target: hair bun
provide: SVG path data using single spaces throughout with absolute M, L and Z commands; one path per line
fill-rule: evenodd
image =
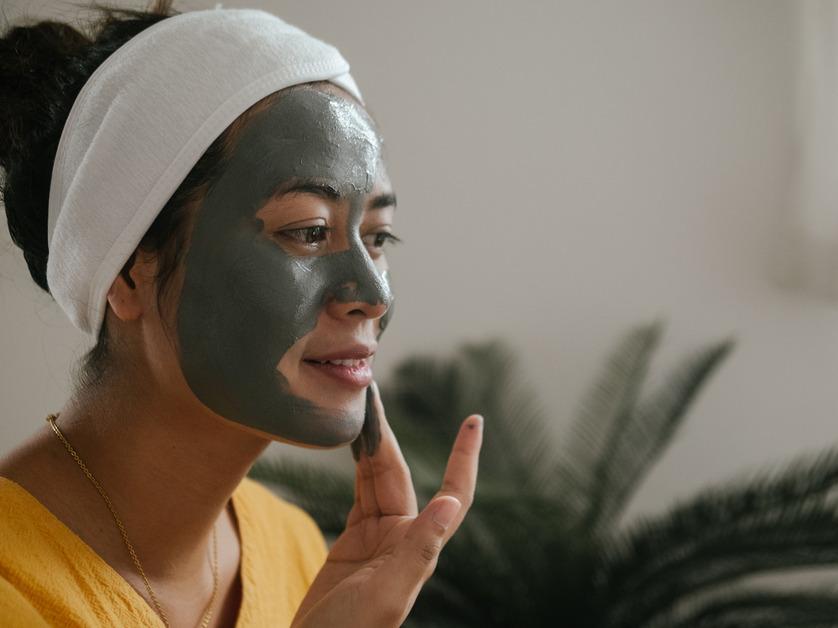
M 12 29 L 0 40 L 0 109 L 3 113 L 0 123 L 0 166 L 8 171 L 12 163 L 20 160 L 43 138 L 53 132 L 56 119 L 55 104 L 63 100 L 62 96 L 68 84 L 77 82 L 79 71 L 73 71 L 73 57 L 91 43 L 84 35 L 71 26 L 57 22 L 44 21 L 32 26 L 19 26 Z
M 12 241 L 22 250 L 33 279 L 42 288 L 48 292 L 46 273 L 48 254 L 47 230 L 49 190 L 54 159 L 64 125 L 75 100 L 86 81 L 101 63 L 120 46 L 147 27 L 167 17 L 171 11 L 171 0 L 156 0 L 150 11 L 110 8 L 94 4 L 100 18 L 88 24 L 89 36 L 68 24 L 49 20 L 31 24 L 19 24 L 2 33 L 0 40 L 0 168 L 5 171 L 0 192 Z

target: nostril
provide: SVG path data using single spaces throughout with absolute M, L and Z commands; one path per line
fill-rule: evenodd
M 359 253 L 353 250 L 347 251 L 347 256 L 332 260 L 336 265 L 331 267 L 335 281 L 331 293 L 332 298 L 338 302 L 355 306 L 362 304 L 371 307 L 388 307 L 391 297 L 387 269 L 379 269 L 363 249 Z M 368 316 L 376 314 L 367 311 L 369 307 L 362 307 Z

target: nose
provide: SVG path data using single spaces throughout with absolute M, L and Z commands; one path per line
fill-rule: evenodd
M 381 300 L 374 303 L 358 298 L 351 297 L 347 299 L 340 299 L 334 298 L 329 301 L 327 305 L 327 311 L 333 316 L 340 318 L 352 316 L 361 316 L 373 320 L 382 318 L 387 312 L 390 306 L 390 300 Z M 343 285 L 341 291 L 345 294 L 357 294 L 357 286 L 354 282 Z
M 364 248 L 360 250 L 346 251 L 346 255 L 336 262 L 336 282 L 326 303 L 327 312 L 333 316 L 341 318 L 349 316 L 362 316 L 373 320 L 382 318 L 392 305 L 393 298 L 386 271 L 380 272 Z

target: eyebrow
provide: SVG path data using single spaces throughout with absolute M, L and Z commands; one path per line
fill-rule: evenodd
M 315 195 L 329 200 L 336 201 L 340 199 L 340 194 L 337 189 L 327 184 L 308 181 L 296 181 L 286 185 L 281 186 L 275 191 L 274 196 L 278 196 L 290 193 L 306 193 Z
M 384 194 L 378 195 L 372 198 L 368 206 L 369 209 L 381 209 L 389 207 L 396 208 L 397 204 L 396 194 L 390 193 L 386 193 Z
M 305 193 L 312 194 L 331 201 L 337 201 L 341 199 L 341 194 L 337 189 L 330 185 L 323 183 L 308 181 L 294 181 L 278 188 L 273 196 L 279 196 L 290 193 Z M 396 208 L 397 204 L 397 199 L 395 193 L 385 193 L 373 197 L 368 204 L 368 209 L 373 210 L 391 207 Z

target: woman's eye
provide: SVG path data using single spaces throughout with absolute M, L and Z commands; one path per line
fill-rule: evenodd
M 382 232 L 372 233 L 364 236 L 363 240 L 366 246 L 372 247 L 377 249 L 381 249 L 389 242 L 397 243 L 402 240 L 389 231 L 380 231 Z
M 326 240 L 327 235 L 330 229 L 323 225 L 312 225 L 314 226 L 281 230 L 276 233 L 281 236 L 292 240 L 298 243 L 310 246 L 315 245 Z

